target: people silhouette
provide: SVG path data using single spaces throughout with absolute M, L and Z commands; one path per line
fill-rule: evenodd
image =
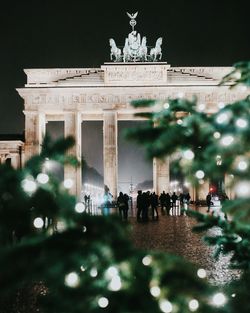
M 207 211 L 208 212 L 210 212 L 211 202 L 211 195 L 209 192 L 206 197 Z
M 157 208 L 158 206 L 158 197 L 155 193 L 154 191 L 150 196 L 150 203 L 152 211 L 152 218 L 154 221 L 155 217 L 155 212 L 156 214 L 156 219 L 160 218 L 159 217 Z

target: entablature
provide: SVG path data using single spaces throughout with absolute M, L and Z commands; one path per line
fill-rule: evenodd
M 24 71 L 27 76 L 27 83 L 25 87 L 33 88 L 48 87 L 71 87 L 90 86 L 95 87 L 104 86 L 146 86 L 189 85 L 217 85 L 223 77 L 231 71 L 232 71 L 232 67 L 172 67 L 165 62 L 147 63 L 139 62 L 141 63 L 105 63 L 99 68 L 71 68 L 65 69 L 61 68 L 49 69 L 25 69 Z

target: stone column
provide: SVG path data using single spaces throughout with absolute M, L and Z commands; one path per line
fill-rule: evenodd
M 188 189 L 190 196 L 192 201 L 196 201 L 197 199 L 197 189 L 192 183 Z
M 40 153 L 41 149 L 42 142 L 45 134 L 45 129 L 46 125 L 45 118 L 45 113 L 37 112 L 27 112 L 26 110 L 25 115 L 25 162 L 29 159 L 34 155 Z
M 4 155 L 0 155 L 0 163 L 1 165 L 5 164 L 5 156 Z
M 107 185 L 110 191 L 113 196 L 115 200 L 117 196 L 117 188 L 118 166 L 118 160 L 117 137 L 117 112 L 110 110 L 105 110 L 103 114 L 103 149 L 104 171 L 104 185 Z
M 17 169 L 21 167 L 20 162 L 20 158 L 19 154 L 15 153 L 16 154 L 12 154 L 11 159 L 11 164 L 13 168 Z
M 65 114 L 65 122 L 64 129 L 65 137 L 71 136 L 74 137 L 75 141 L 75 145 L 67 153 L 73 155 L 79 160 L 77 161 L 81 162 L 81 121 L 82 123 L 81 117 L 81 113 L 77 112 L 70 112 Z M 73 187 L 70 190 L 71 193 L 79 197 L 80 197 L 82 187 L 81 166 L 75 168 L 71 166 L 65 166 L 64 171 L 64 179 L 72 179 L 73 183 Z
M 170 175 L 169 162 L 169 158 L 165 158 L 164 160 L 159 160 L 161 159 L 154 158 L 153 161 L 153 187 L 156 194 L 160 195 L 163 191 L 168 192 L 170 191 Z
M 201 200 L 205 200 L 206 198 L 206 196 L 209 192 L 209 180 L 205 180 L 203 184 L 199 185 L 198 189 L 198 193 L 197 198 Z
M 232 175 L 226 174 L 225 175 L 224 179 L 225 185 L 225 191 L 226 195 L 230 198 L 228 199 L 235 199 L 235 193 L 233 187 L 233 179 L 234 179 Z

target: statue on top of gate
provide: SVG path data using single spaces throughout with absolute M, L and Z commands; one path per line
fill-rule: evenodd
M 133 14 L 127 13 L 128 17 L 131 19 L 130 22 L 132 29 L 125 41 L 124 47 L 117 46 L 114 39 L 110 38 L 109 42 L 110 42 L 111 51 L 110 55 L 111 61 L 118 62 L 156 62 L 161 60 L 162 56 L 161 46 L 162 42 L 162 37 L 158 38 L 156 42 L 155 47 L 151 47 L 147 46 L 147 40 L 144 35 L 141 40 L 141 35 L 134 29 L 137 23 L 135 19 L 139 13 L 137 12 Z

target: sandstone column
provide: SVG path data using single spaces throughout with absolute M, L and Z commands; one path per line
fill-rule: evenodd
M 5 156 L 4 155 L 0 155 L 0 165 L 5 164 Z
M 225 184 L 225 191 L 226 195 L 230 198 L 228 199 L 234 199 L 235 197 L 235 193 L 233 187 L 233 176 L 228 174 L 225 174 L 224 180 Z
M 190 184 L 190 188 L 189 186 L 188 190 L 191 197 L 192 202 L 193 201 L 196 201 L 197 199 L 197 188 L 192 184 Z
M 108 186 L 113 197 L 116 198 L 117 196 L 117 187 L 118 165 L 118 161 L 117 154 L 118 156 L 117 141 L 117 112 L 110 110 L 105 110 L 103 116 L 104 120 L 103 121 L 103 149 L 104 171 L 104 184 Z
M 170 174 L 169 163 L 169 159 L 168 157 L 162 160 L 155 158 L 153 160 L 153 187 L 156 194 L 160 195 L 163 191 L 168 192 L 170 191 Z
M 42 142 L 45 134 L 46 121 L 45 120 L 45 113 L 39 112 L 37 112 L 25 111 L 25 161 L 26 161 L 34 155 L 40 153 L 41 149 Z
M 81 117 L 81 113 L 77 112 L 67 112 L 65 115 L 65 122 L 64 129 L 65 137 L 70 136 L 74 137 L 75 141 L 75 144 L 72 149 L 69 150 L 68 154 L 74 155 L 78 160 L 80 163 L 81 161 L 81 121 L 82 123 Z M 70 190 L 71 193 L 79 197 L 80 197 L 82 187 L 81 166 L 75 168 L 71 166 L 65 166 L 64 171 L 64 179 L 72 179 L 73 183 L 73 187 Z
M 11 158 L 11 164 L 13 168 L 17 169 L 21 167 L 20 161 L 20 157 L 19 154 L 16 153 L 12 155 Z
M 209 192 L 209 184 L 210 184 L 209 180 L 205 180 L 203 184 L 201 184 L 198 186 L 198 190 L 196 191 L 198 191 L 197 198 L 201 200 L 205 200 L 207 195 Z

